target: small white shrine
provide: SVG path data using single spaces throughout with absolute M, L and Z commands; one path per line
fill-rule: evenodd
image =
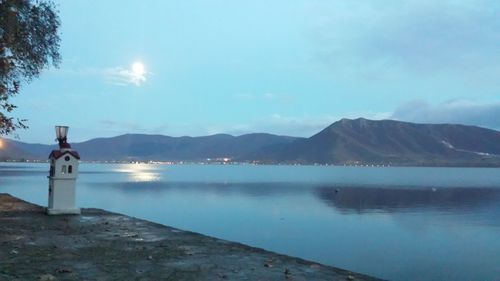
M 78 176 L 78 166 L 80 157 L 78 153 L 70 148 L 72 147 L 67 142 L 67 133 L 69 128 L 66 126 L 56 126 L 56 134 L 59 145 L 59 149 L 51 152 L 49 156 L 50 161 L 49 182 L 49 196 L 47 214 L 51 215 L 80 214 L 80 209 L 75 206 L 76 189 L 76 180 Z

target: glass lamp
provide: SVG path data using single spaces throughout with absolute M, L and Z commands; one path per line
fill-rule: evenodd
M 56 134 L 56 136 L 58 140 L 62 140 L 67 138 L 67 135 L 69 128 L 68 126 L 55 126 Z
M 57 140 L 58 140 L 60 146 L 62 147 L 66 144 L 67 140 L 67 135 L 69 128 L 68 126 L 55 126 Z

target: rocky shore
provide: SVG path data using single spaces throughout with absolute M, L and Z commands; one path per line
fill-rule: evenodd
M 98 209 L 82 209 L 82 215 L 70 216 L 47 216 L 43 207 L 26 202 L 6 194 L 0 194 L 0 280 L 243 280 L 380 280 L 375 278 L 288 256 L 278 254 L 236 243 L 222 240 Z

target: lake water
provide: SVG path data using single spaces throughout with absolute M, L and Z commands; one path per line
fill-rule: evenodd
M 500 280 L 500 169 L 466 168 L 381 168 L 302 166 L 202 165 L 89 164 L 80 165 L 80 177 L 77 184 L 77 202 L 79 207 L 97 207 L 216 237 L 239 242 L 391 280 Z M 48 164 L 12 164 L 0 163 L 0 190 L 37 204 L 46 205 L 48 189 Z

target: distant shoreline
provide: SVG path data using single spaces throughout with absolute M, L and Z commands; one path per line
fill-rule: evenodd
M 310 164 L 306 163 L 282 163 L 260 162 L 246 162 L 224 161 L 212 161 L 208 162 L 200 161 L 157 161 L 149 160 L 127 161 L 120 160 L 98 161 L 88 161 L 82 160 L 81 163 L 90 164 L 140 164 L 163 165 L 238 165 L 261 166 L 315 166 L 338 167 L 348 167 L 371 168 L 401 168 L 405 167 L 426 168 L 500 168 L 500 163 L 489 163 L 479 164 L 475 163 L 445 164 L 431 164 L 427 163 L 417 164 L 372 164 L 368 163 L 364 164 L 347 164 L 339 163 L 341 164 L 329 163 L 314 163 Z M 31 159 L 1 160 L 0 158 L 0 163 L 49 163 L 48 160 Z

